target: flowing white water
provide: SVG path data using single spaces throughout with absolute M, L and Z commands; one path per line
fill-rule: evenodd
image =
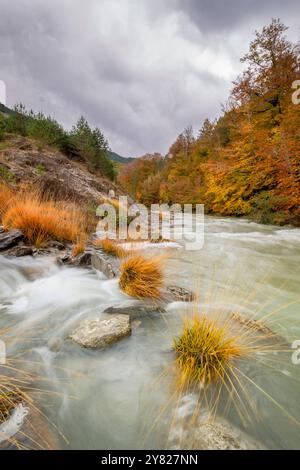
M 117 280 L 106 280 L 98 273 L 86 269 L 58 267 L 53 258 L 37 258 L 9 259 L 0 255 L 0 327 L 11 325 L 10 339 L 7 347 L 9 356 L 26 350 L 22 357 L 41 364 L 38 372 L 49 379 L 46 386 L 59 393 L 49 396 L 44 411 L 69 441 L 68 445 L 58 436 L 61 448 L 162 448 L 168 445 L 169 423 L 166 415 L 162 411 L 168 402 L 172 410 L 170 383 L 172 379 L 171 365 L 174 359 L 171 349 L 173 336 L 180 332 L 181 316 L 188 306 L 179 302 L 170 303 L 164 316 L 157 315 L 142 319 L 140 326 L 134 329 L 131 336 L 103 351 L 83 350 L 65 339 L 75 324 L 82 319 L 98 316 L 109 306 L 133 305 L 137 303 L 120 292 Z M 169 283 L 185 286 L 198 291 L 200 304 L 205 311 L 223 310 L 250 313 L 257 312 L 260 317 L 277 310 L 270 324 L 290 342 L 300 338 L 299 314 L 300 310 L 300 230 L 265 226 L 242 220 L 207 217 L 205 225 L 205 246 L 198 252 L 190 252 L 176 246 L 170 246 L 167 267 Z M 265 366 L 255 359 L 242 366 L 245 373 L 271 395 L 296 419 L 300 421 L 300 365 L 293 365 L 291 360 L 292 351 L 287 353 L 284 363 L 274 356 L 272 366 Z M 286 416 L 258 389 L 251 387 L 251 395 L 256 403 L 260 418 L 259 422 L 252 420 L 244 425 L 246 432 L 268 448 L 299 448 L 300 438 L 299 428 Z M 233 409 L 227 416 L 228 420 L 242 427 Z M 34 370 L 35 364 L 28 362 L 26 367 Z

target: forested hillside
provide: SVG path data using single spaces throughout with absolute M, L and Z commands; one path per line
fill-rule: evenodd
M 123 168 L 119 176 L 119 180 L 123 187 L 139 200 L 147 204 L 154 202 L 181 203 L 204 203 L 208 213 L 236 216 L 247 216 L 259 222 L 281 224 L 290 223 L 300 226 L 300 104 L 293 103 L 291 95 L 295 92 L 292 88 L 293 81 L 300 79 L 300 63 L 299 44 L 293 44 L 287 40 L 285 33 L 287 29 L 279 20 L 273 20 L 271 24 L 256 33 L 248 52 L 241 60 L 246 66 L 244 72 L 234 82 L 231 94 L 220 118 L 213 121 L 206 119 L 196 137 L 190 127 L 186 129 L 171 146 L 167 157 L 163 159 L 157 156 L 140 159 Z

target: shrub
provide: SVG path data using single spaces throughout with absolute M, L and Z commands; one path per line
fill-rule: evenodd
M 5 120 L 4 116 L 3 116 L 0 111 L 0 141 L 4 140 L 5 136 L 5 131 L 6 129 L 5 124 Z
M 16 181 L 14 176 L 5 166 L 0 164 L 0 178 L 1 178 L 6 182 L 8 183 Z
M 161 298 L 161 289 L 163 285 L 162 258 L 156 258 L 148 259 L 140 255 L 136 255 L 129 258 L 123 262 L 120 268 L 121 272 L 119 284 L 122 290 L 129 295 L 138 298 Z

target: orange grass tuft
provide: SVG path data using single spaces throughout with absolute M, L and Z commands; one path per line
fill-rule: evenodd
M 51 239 L 55 239 L 68 242 L 74 242 L 82 237 L 83 226 L 83 217 L 76 208 L 62 203 L 41 200 L 38 194 L 34 193 L 25 194 L 18 195 L 11 203 L 3 214 L 2 219 L 3 226 L 7 230 L 14 228 L 22 230 L 27 241 L 36 245 L 40 246 Z
M 103 249 L 103 251 L 110 255 L 115 256 L 119 258 L 125 258 L 128 254 L 128 252 L 119 245 L 113 240 L 109 239 L 103 239 L 99 240 L 94 240 L 94 245 L 99 248 Z
M 129 258 L 123 262 L 120 268 L 121 272 L 119 284 L 122 290 L 129 295 L 138 298 L 161 298 L 161 289 L 163 285 L 162 258 L 159 257 L 148 259 L 140 255 L 136 255 Z
M 0 220 L 2 219 L 3 215 L 12 201 L 15 195 L 14 191 L 8 186 L 4 184 L 0 183 Z
M 182 382 L 194 381 L 202 383 L 209 383 L 225 379 L 226 371 L 230 369 L 234 360 L 238 358 L 244 357 L 251 352 L 251 347 L 243 344 L 240 340 L 240 336 L 232 333 L 228 323 L 220 324 L 214 319 L 209 318 L 204 315 L 194 315 L 193 317 L 184 319 L 183 324 L 183 328 L 180 336 L 174 340 L 174 348 L 177 354 L 176 362 L 180 367 L 182 374 Z
M 78 256 L 78 255 L 83 253 L 85 250 L 86 243 L 83 241 L 79 241 L 73 246 L 72 253 L 72 257 L 74 257 Z

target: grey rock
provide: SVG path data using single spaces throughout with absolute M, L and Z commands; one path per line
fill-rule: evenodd
M 128 315 L 131 319 L 135 319 L 144 317 L 149 315 L 154 314 L 164 313 L 165 311 L 163 307 L 158 305 L 137 305 L 126 307 L 110 307 L 105 310 L 104 313 L 108 314 L 119 315 Z
M 16 246 L 11 249 L 10 249 L 8 253 L 9 255 L 18 257 L 29 256 L 33 255 L 34 251 L 32 247 L 28 246 Z
M 71 258 L 70 255 L 66 254 L 62 256 L 58 256 L 56 259 L 57 263 L 61 265 L 63 265 L 68 264 Z
M 185 288 L 177 286 L 167 286 L 167 291 L 171 299 L 178 301 L 190 302 L 191 301 L 195 300 L 195 294 L 191 291 Z
M 12 230 L 8 232 L 4 232 L 0 233 L 0 251 L 2 251 L 10 248 L 16 246 L 19 242 L 23 240 L 24 236 L 22 232 L 22 231 L 15 229 L 17 230 Z
M 90 266 L 91 264 L 91 253 L 85 252 L 83 253 L 78 255 L 78 256 L 71 258 L 70 263 L 71 265 L 76 266 Z
M 99 318 L 90 320 L 85 320 L 78 325 L 69 336 L 72 341 L 85 348 L 102 349 L 131 334 L 130 316 L 122 315 L 116 315 L 106 319 Z
M 110 262 L 108 261 L 98 253 L 93 253 L 91 256 L 91 264 L 93 268 L 100 271 L 109 279 L 111 279 L 115 277 L 115 273 L 112 266 Z

